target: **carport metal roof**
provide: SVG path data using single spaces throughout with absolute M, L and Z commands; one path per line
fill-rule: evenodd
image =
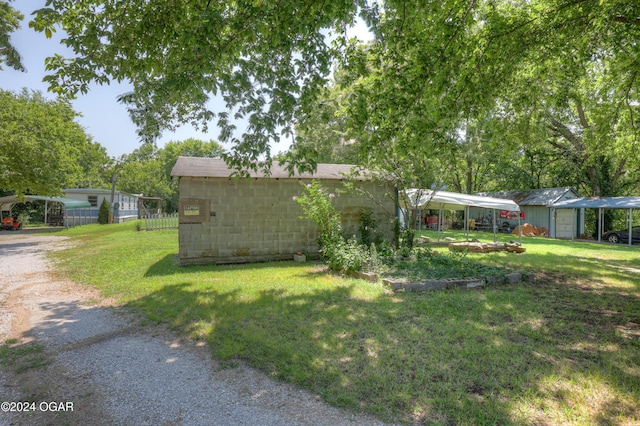
M 640 197 L 594 197 L 590 198 L 582 198 L 567 200 L 551 204 L 551 207 L 560 208 L 595 208 L 618 209 L 640 209 Z
M 632 235 L 633 209 L 640 209 L 640 197 L 629 197 L 602 197 L 580 198 L 558 202 L 550 205 L 550 207 L 562 209 L 573 208 L 573 209 L 586 208 L 598 209 L 599 214 L 598 227 L 598 241 L 601 242 L 603 214 L 603 209 L 629 209 L 629 216 L 628 223 L 629 229 L 629 236 Z M 628 244 L 630 247 L 632 243 L 632 238 L 630 236 Z
M 65 209 L 69 210 L 85 208 L 91 207 L 91 204 L 87 201 L 73 199 L 60 197 L 54 197 L 31 195 L 25 195 L 23 200 L 15 196 L 0 197 L 0 207 L 5 207 L 10 209 L 14 204 L 18 204 L 30 201 L 41 201 L 62 203 Z
M 493 231 L 494 235 L 494 242 L 496 241 L 495 210 L 520 211 L 519 205 L 512 200 L 472 195 L 442 191 L 435 191 L 414 188 L 403 191 L 400 196 L 405 208 L 420 209 L 430 208 L 439 210 L 438 229 L 438 241 L 440 237 L 441 228 L 442 210 L 465 210 L 465 217 L 469 217 L 469 207 L 478 207 L 488 209 L 492 209 L 494 214 L 494 227 Z M 468 221 L 464 220 L 464 229 L 465 234 L 468 238 Z M 520 224 L 520 217 L 518 214 L 518 224 Z
M 436 191 L 434 194 L 431 190 L 417 189 L 409 189 L 404 192 L 403 200 L 406 206 L 410 206 L 413 208 L 425 208 L 428 204 L 435 208 L 441 208 L 445 210 L 464 210 L 468 207 L 479 207 L 489 209 L 493 209 L 515 211 L 520 211 L 520 206 L 511 200 L 496 198 L 441 191 Z

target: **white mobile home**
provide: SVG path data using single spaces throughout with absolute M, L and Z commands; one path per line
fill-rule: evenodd
M 80 200 L 89 202 L 90 206 L 88 215 L 90 222 L 97 222 L 100 205 L 106 199 L 111 205 L 112 195 L 112 191 L 106 189 L 84 188 L 72 188 L 63 190 L 65 198 Z M 138 219 L 138 200 L 141 195 L 131 194 L 116 190 L 113 193 L 113 220 L 115 224 Z

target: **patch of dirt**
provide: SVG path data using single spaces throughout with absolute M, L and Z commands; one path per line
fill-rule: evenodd
M 10 353 L 17 353 L 26 348 L 44 346 L 32 332 L 34 324 L 47 321 L 46 313 L 37 307 L 43 304 L 53 304 L 65 302 L 71 299 L 80 304 L 100 299 L 96 291 L 69 281 L 59 281 L 48 270 L 46 262 L 42 259 L 40 250 L 55 250 L 54 245 L 58 239 L 47 236 L 32 236 L 27 239 L 17 235 L 9 237 L 2 236 L 3 257 L 8 244 L 12 249 L 12 259 L 18 259 L 19 254 L 25 254 L 21 263 L 2 273 L 2 285 L 0 292 L 3 297 L 2 310 L 10 315 L 3 316 L 0 326 L 0 343 L 12 342 L 4 345 Z M 62 366 L 52 363 L 57 351 L 45 347 L 41 356 L 45 358 L 41 365 L 30 368 L 24 366 L 17 371 L 11 367 L 0 369 L 0 385 L 3 391 L 2 402 L 22 402 L 35 403 L 35 411 L 31 405 L 28 411 L 17 411 L 1 412 L 2 424 L 23 425 L 92 424 L 97 419 L 108 419 L 109 417 L 102 408 L 100 395 L 88 382 L 75 376 Z M 51 403 L 74 402 L 73 411 L 49 411 L 49 408 L 60 408 L 55 404 Z M 34 264 L 38 257 L 41 267 Z M 64 401 L 60 400 L 60 395 L 64 395 Z M 29 272 L 20 273 L 21 269 Z

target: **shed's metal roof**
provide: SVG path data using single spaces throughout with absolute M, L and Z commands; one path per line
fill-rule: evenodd
M 548 206 L 559 201 L 564 197 L 567 196 L 571 198 L 577 198 L 581 196 L 571 187 L 560 187 L 556 188 L 548 188 L 528 190 L 512 190 L 477 194 L 479 195 L 512 200 L 521 206 Z
M 561 201 L 550 206 L 563 209 L 566 208 L 596 208 L 619 209 L 640 209 L 640 197 L 593 197 L 591 198 L 581 198 Z
M 13 196 L 0 197 L 0 207 L 10 208 L 13 204 L 19 204 L 28 201 L 45 201 L 62 203 L 67 210 L 87 208 L 91 207 L 91 204 L 87 201 L 58 197 L 54 197 L 31 195 L 26 195 L 23 200 Z
M 182 177 L 194 177 L 227 178 L 238 171 L 237 170 L 229 168 L 223 159 L 215 158 L 187 157 L 179 157 L 171 172 L 171 176 Z M 284 166 L 273 164 L 270 170 L 271 174 L 268 177 L 275 178 L 289 178 L 298 179 L 302 178 L 331 179 L 339 180 L 344 178 L 344 174 L 350 173 L 354 169 L 358 167 L 354 165 L 332 164 L 317 164 L 316 172 L 312 174 L 308 173 L 295 174 L 291 176 Z M 251 178 L 263 178 L 267 177 L 261 170 L 257 171 L 248 171 Z

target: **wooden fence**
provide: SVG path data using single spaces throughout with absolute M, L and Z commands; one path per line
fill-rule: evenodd
M 150 231 L 157 230 L 178 229 L 178 212 L 173 214 L 151 214 L 143 217 L 145 225 L 145 230 Z

